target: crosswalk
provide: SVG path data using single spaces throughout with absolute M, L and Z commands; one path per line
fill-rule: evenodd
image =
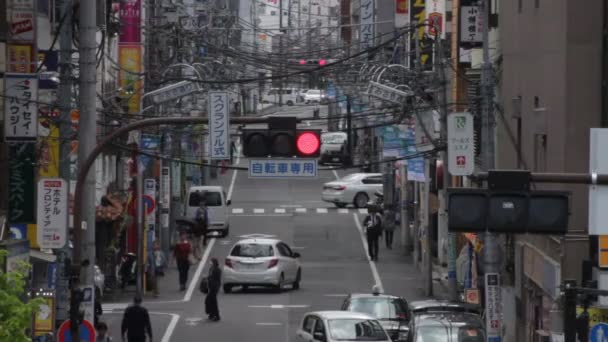
M 234 216 L 243 215 L 257 215 L 280 214 L 286 215 L 297 214 L 349 214 L 354 213 L 363 214 L 367 214 L 368 212 L 366 208 L 353 209 L 347 208 L 311 208 L 298 207 L 294 208 L 232 208 L 230 213 Z

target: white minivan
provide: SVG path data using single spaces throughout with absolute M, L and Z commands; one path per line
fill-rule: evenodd
M 208 217 L 209 221 L 208 228 L 209 232 L 218 232 L 221 237 L 226 237 L 229 232 L 229 226 L 228 207 L 232 201 L 227 200 L 225 192 L 221 186 L 193 186 L 189 188 L 188 197 L 188 202 L 186 208 L 186 216 L 191 219 L 195 218 L 196 212 L 199 207 L 199 194 L 203 195 L 205 199 L 208 211 Z
M 288 106 L 292 106 L 298 102 L 300 94 L 299 89 L 293 88 L 286 88 L 282 89 L 282 91 L 278 88 L 271 88 L 267 93 L 263 94 L 262 101 L 264 103 L 268 103 L 278 105 L 281 99 L 282 103 Z M 282 96 L 279 95 L 281 92 Z

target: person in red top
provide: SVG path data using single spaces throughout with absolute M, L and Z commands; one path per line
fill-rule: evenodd
M 186 285 L 188 278 L 188 273 L 190 266 L 189 256 L 192 251 L 192 247 L 190 243 L 187 238 L 187 233 L 181 233 L 180 237 L 180 241 L 175 245 L 174 252 L 179 274 L 180 291 L 184 291 L 186 289 Z

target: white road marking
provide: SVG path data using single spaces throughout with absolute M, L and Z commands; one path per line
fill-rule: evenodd
M 293 214 L 287 213 L 283 214 L 246 214 L 232 215 L 230 216 L 239 217 L 286 217 L 293 216 Z
M 201 317 L 194 317 L 190 318 L 186 318 L 185 321 L 186 325 L 189 325 L 194 326 L 200 324 L 203 320 L 203 318 Z
M 247 307 L 252 308 L 262 308 L 277 309 L 296 308 L 307 308 L 311 306 L 307 305 L 288 305 L 278 304 L 275 304 L 271 305 L 250 305 Z
M 211 251 L 217 239 L 212 238 L 205 249 L 205 251 L 193 277 L 192 278 L 186 293 L 183 300 L 185 303 L 191 300 L 194 290 L 196 287 L 204 267 L 207 263 Z
M 295 209 L 296 213 L 305 213 L 307 212 L 307 208 L 297 208 Z
M 326 294 L 323 296 L 328 297 L 346 297 L 349 295 L 347 294 Z
M 280 205 L 281 208 L 297 208 L 301 207 L 301 205 Z
M 343 208 L 339 208 L 338 211 L 341 214 L 347 214 L 349 213 L 349 209 Z
M 332 172 L 334 175 L 336 179 L 339 179 L 340 178 L 336 170 L 334 169 L 333 168 Z
M 253 210 L 254 214 L 263 214 L 265 211 L 265 209 L 256 208 Z
M 368 249 L 367 241 L 364 233 L 362 225 L 357 214 L 353 214 L 354 219 L 356 226 L 359 231 L 362 243 L 364 248 L 364 252 L 368 260 L 374 279 L 375 283 L 383 294 L 384 290 L 381 279 L 378 272 L 375 264 L 369 256 Z
M 169 324 L 161 340 L 161 342 L 169 342 L 179 320 L 180 316 L 176 314 L 167 314 L 172 316 L 171 322 Z
M 240 208 L 233 208 L 232 211 L 233 214 L 240 214 L 244 213 L 244 209 Z
M 361 208 L 358 210 L 360 214 L 368 214 L 368 209 L 366 208 Z
M 326 213 L 328 212 L 327 208 L 318 208 L 316 209 L 317 213 Z
M 275 213 L 279 213 L 282 214 L 286 213 L 286 209 L 282 208 L 276 208 L 275 211 Z
M 280 326 L 284 325 L 282 323 L 274 322 L 259 322 L 255 324 L 259 326 Z
M 238 170 L 239 169 L 234 169 L 234 170 L 226 199 L 226 200 L 230 200 L 234 189 L 234 185 L 235 183 Z M 236 165 L 238 165 L 240 161 L 240 147 L 237 151 Z
M 110 303 L 106 304 L 102 304 L 102 307 L 104 311 L 105 311 L 124 310 L 130 304 L 126 303 Z

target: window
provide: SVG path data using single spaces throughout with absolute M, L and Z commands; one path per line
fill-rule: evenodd
M 291 257 L 293 254 L 291 250 L 287 245 L 283 243 L 279 243 L 278 245 L 277 243 L 277 248 L 282 256 Z
M 222 197 L 220 192 L 210 192 L 198 191 L 190 194 L 189 201 L 189 206 L 193 207 L 194 206 L 199 206 L 201 200 L 204 200 L 207 206 L 210 207 L 222 206 Z
M 352 181 L 360 178 L 360 175 L 356 174 L 350 174 L 352 175 L 348 175 L 340 179 L 342 181 Z
M 364 178 L 362 181 L 363 184 L 382 184 L 382 178 L 379 176 L 372 176 L 370 177 Z
M 325 329 L 323 321 L 317 319 L 314 328 L 314 334 L 319 333 L 323 335 L 325 335 Z
M 368 297 L 366 298 L 353 298 L 349 306 L 349 311 L 365 313 L 379 319 L 407 319 L 407 307 L 403 300 L 394 298 L 378 297 Z
M 239 244 L 234 247 L 231 253 L 231 256 L 242 257 L 249 257 L 253 258 L 264 257 L 270 257 L 274 256 L 274 250 L 272 246 L 267 244 L 257 244 L 251 243 L 249 244 Z
M 313 316 L 307 316 L 304 320 L 302 328 L 304 331 L 312 335 L 313 331 L 312 332 L 315 321 L 315 317 Z
M 389 340 L 381 325 L 375 320 L 351 319 L 335 319 L 333 320 L 329 320 L 328 326 L 329 334 L 336 340 L 343 340 L 347 341 L 352 340 L 381 341 Z

